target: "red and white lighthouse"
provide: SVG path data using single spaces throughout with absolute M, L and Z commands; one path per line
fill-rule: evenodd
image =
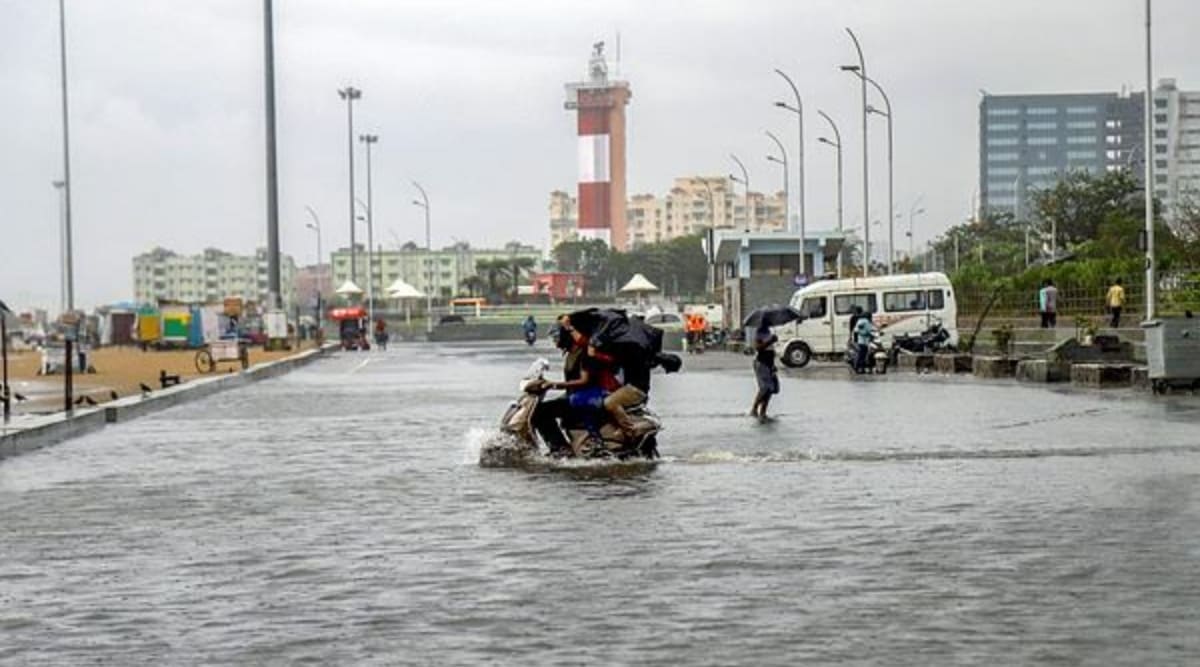
M 589 67 L 588 81 L 567 84 L 566 109 L 577 110 L 579 153 L 578 210 L 577 232 L 580 238 L 602 239 L 615 249 L 626 250 L 628 243 L 626 216 L 626 137 L 625 108 L 631 96 L 629 83 L 610 79 L 601 41 L 594 45 Z

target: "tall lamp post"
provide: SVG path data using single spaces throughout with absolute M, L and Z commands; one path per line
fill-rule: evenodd
M 910 264 L 915 264 L 914 258 L 915 254 L 914 219 L 916 215 L 925 214 L 925 209 L 919 206 L 921 198 L 917 198 L 909 212 L 909 226 L 907 235 L 909 243 L 909 258 Z
M 323 253 L 321 227 L 319 218 L 313 207 L 305 205 L 306 210 L 313 221 L 305 224 L 307 228 L 315 231 L 316 235 L 317 249 L 317 318 L 318 330 L 323 329 L 323 292 L 324 283 L 323 279 L 322 262 Z
M 413 200 L 413 204 L 424 209 L 425 223 L 427 260 L 429 264 L 429 272 L 427 276 L 426 292 L 427 296 L 426 326 L 427 334 L 431 334 L 433 329 L 432 318 L 432 298 L 436 275 L 436 267 L 433 263 L 430 218 L 430 206 L 426 191 L 418 182 L 412 181 L 421 196 L 421 200 Z
M 730 175 L 730 179 L 734 182 L 743 184 L 745 191 L 745 231 L 749 232 L 753 223 L 753 212 L 751 208 L 750 197 L 750 181 L 748 171 L 742 161 L 734 154 L 729 155 L 738 166 L 742 172 L 743 176 L 740 180 L 734 175 Z
M 837 190 L 837 227 L 839 232 L 844 234 L 843 227 L 843 164 L 841 136 L 837 125 L 829 115 L 818 109 L 819 114 L 829 122 L 834 135 L 833 140 L 823 137 L 819 138 L 820 142 L 836 148 Z M 842 263 L 843 249 L 839 247 L 836 270 L 839 280 L 843 275 L 843 268 Z M 844 247 L 844 236 L 842 242 Z
M 701 182 L 704 186 L 707 194 L 709 215 L 709 226 L 707 242 L 708 250 L 707 292 L 711 295 L 715 290 L 715 272 L 714 268 L 715 262 L 715 200 L 713 191 L 711 185 L 705 177 L 701 177 Z
M 1144 194 L 1146 245 L 1145 270 L 1145 281 L 1146 321 L 1152 320 L 1155 315 L 1155 249 L 1153 193 L 1154 184 L 1153 155 L 1153 137 L 1152 116 L 1153 112 L 1152 49 L 1152 7 L 1151 0 L 1145 1 L 1146 61 L 1146 84 L 1144 104 Z
M 280 259 L 278 211 L 275 87 L 274 60 L 273 13 L 272 0 L 263 0 L 264 44 L 265 131 L 266 139 L 265 151 L 266 155 L 267 251 L 268 294 L 269 308 L 275 310 L 282 309 L 282 290 L 280 272 Z
M 3 422 L 7 424 L 10 420 L 11 407 L 10 406 L 12 398 L 9 385 L 8 368 L 8 343 L 7 320 L 10 311 L 4 302 L 0 300 L 0 356 L 0 365 L 2 365 L 2 386 L 0 386 L 0 400 L 3 406 Z
M 860 76 L 861 82 L 862 124 L 863 169 L 863 220 L 867 221 L 870 217 L 869 196 L 869 153 L 868 130 L 867 71 L 863 52 L 859 41 L 851 28 L 845 28 L 853 42 L 859 59 L 859 64 L 841 66 L 843 71 L 857 72 Z M 870 239 L 869 224 L 864 224 L 864 254 L 866 258 L 864 265 L 864 276 L 870 276 Z
M 60 212 L 60 312 L 67 312 L 68 299 L 67 294 L 68 286 L 67 267 L 67 245 L 65 215 L 65 201 L 64 197 L 66 182 L 61 180 L 56 180 L 51 182 L 58 195 Z
M 63 176 L 64 188 L 63 193 L 66 297 L 66 308 L 68 313 L 74 311 L 73 269 L 73 245 L 71 203 L 71 190 L 73 183 L 70 170 L 69 110 L 65 17 L 65 0 L 59 0 L 60 26 L 60 42 L 61 106 L 63 145 Z M 75 327 L 75 331 L 70 331 L 64 338 L 64 412 L 71 413 L 73 409 L 73 345 L 77 332 L 78 322 L 72 317 L 66 321 L 67 327 Z
M 790 209 L 789 162 L 787 153 L 783 144 L 775 134 L 769 131 L 764 132 L 775 144 L 780 152 L 778 157 L 770 154 L 766 156 L 767 161 L 781 165 L 783 176 L 784 208 L 784 229 L 788 229 L 790 225 Z M 803 238 L 802 238 L 798 256 L 798 275 L 808 275 L 805 270 Z
M 355 228 L 356 224 L 354 174 L 354 138 L 353 103 L 361 98 L 362 91 L 351 86 L 338 90 L 339 97 L 347 102 L 349 189 L 348 201 L 349 209 L 350 241 L 350 274 L 351 282 L 357 283 L 357 272 L 356 263 L 357 253 Z
M 798 186 L 800 249 L 801 265 L 800 270 L 802 275 L 807 275 L 803 261 L 806 243 L 806 217 L 804 157 L 804 135 L 803 106 L 802 99 L 793 81 L 780 68 L 774 71 L 781 76 L 792 90 L 796 103 L 794 107 L 784 102 L 779 101 L 775 102 L 775 106 L 791 111 L 797 115 L 798 125 L 798 152 L 797 156 L 798 168 Z
M 885 117 L 887 121 L 888 163 L 888 205 L 891 212 L 889 218 L 894 218 L 895 213 L 894 204 L 894 161 L 893 120 L 892 106 L 889 98 L 884 90 L 875 80 L 868 77 L 863 72 L 856 72 L 856 74 L 872 85 L 879 93 L 885 104 L 885 111 L 870 105 L 866 107 L 867 112 L 876 114 Z M 894 224 L 889 221 L 889 241 L 888 272 L 890 276 L 894 271 Z
M 360 140 L 366 145 L 367 185 L 367 201 L 366 205 L 368 238 L 367 292 L 369 321 L 374 323 L 374 298 L 373 286 L 375 282 L 375 265 L 376 259 L 374 254 L 373 231 L 372 163 L 372 146 L 378 142 L 378 135 L 365 134 L 360 136 Z

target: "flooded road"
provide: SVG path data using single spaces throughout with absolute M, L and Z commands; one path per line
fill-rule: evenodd
M 782 665 L 795 664 L 1197 664 L 1200 655 L 1200 403 L 1192 399 L 1152 400 L 1127 393 L 1085 393 L 910 375 L 855 382 L 833 372 L 785 377 L 773 424 L 758 425 L 745 416 L 754 390 L 747 360 L 722 370 L 715 356 L 676 376 L 656 376 L 652 399 L 667 426 L 659 444 L 666 459 L 654 468 L 571 468 L 538 473 L 479 469 L 475 459 L 534 353 L 514 346 L 402 347 L 378 354 L 337 356 L 284 376 L 189 404 L 0 464 L 0 664 L 497 664 Z

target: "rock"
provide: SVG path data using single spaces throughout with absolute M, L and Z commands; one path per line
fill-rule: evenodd
M 972 361 L 972 372 L 976 377 L 985 378 L 1002 378 L 1013 377 L 1018 360 L 1006 357 L 986 356 L 975 356 Z
M 1046 360 L 1022 360 L 1017 365 L 1015 373 L 1016 378 L 1021 381 L 1044 383 L 1065 382 L 1071 379 L 1071 364 L 1067 362 Z
M 1125 364 L 1112 364 L 1084 363 L 1071 366 L 1071 383 L 1077 385 L 1095 388 L 1130 387 L 1133 366 Z
M 972 372 L 972 356 L 968 354 L 944 354 L 940 355 L 935 355 L 934 367 L 937 372 L 946 374 L 963 373 L 968 373 Z

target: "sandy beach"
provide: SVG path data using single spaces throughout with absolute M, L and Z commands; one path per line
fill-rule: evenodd
M 93 350 L 91 363 L 96 373 L 74 373 L 75 397 L 88 396 L 99 404 L 113 400 L 112 391 L 120 397 L 141 393 L 141 383 L 158 390 L 160 373 L 164 371 L 169 375 L 179 375 L 183 382 L 201 375 L 195 364 L 196 350 L 142 350 L 136 347 L 107 347 Z M 24 396 L 26 400 L 13 403 L 13 411 L 17 413 L 32 413 L 61 411 L 63 400 L 63 374 L 44 376 L 37 375 L 41 357 L 37 351 L 10 353 L 9 364 L 10 382 L 15 393 Z M 311 341 L 287 351 L 265 351 L 260 347 L 251 347 L 250 351 L 250 365 L 283 358 L 312 347 Z M 235 362 L 218 363 L 215 373 L 227 373 L 240 371 L 240 365 Z

